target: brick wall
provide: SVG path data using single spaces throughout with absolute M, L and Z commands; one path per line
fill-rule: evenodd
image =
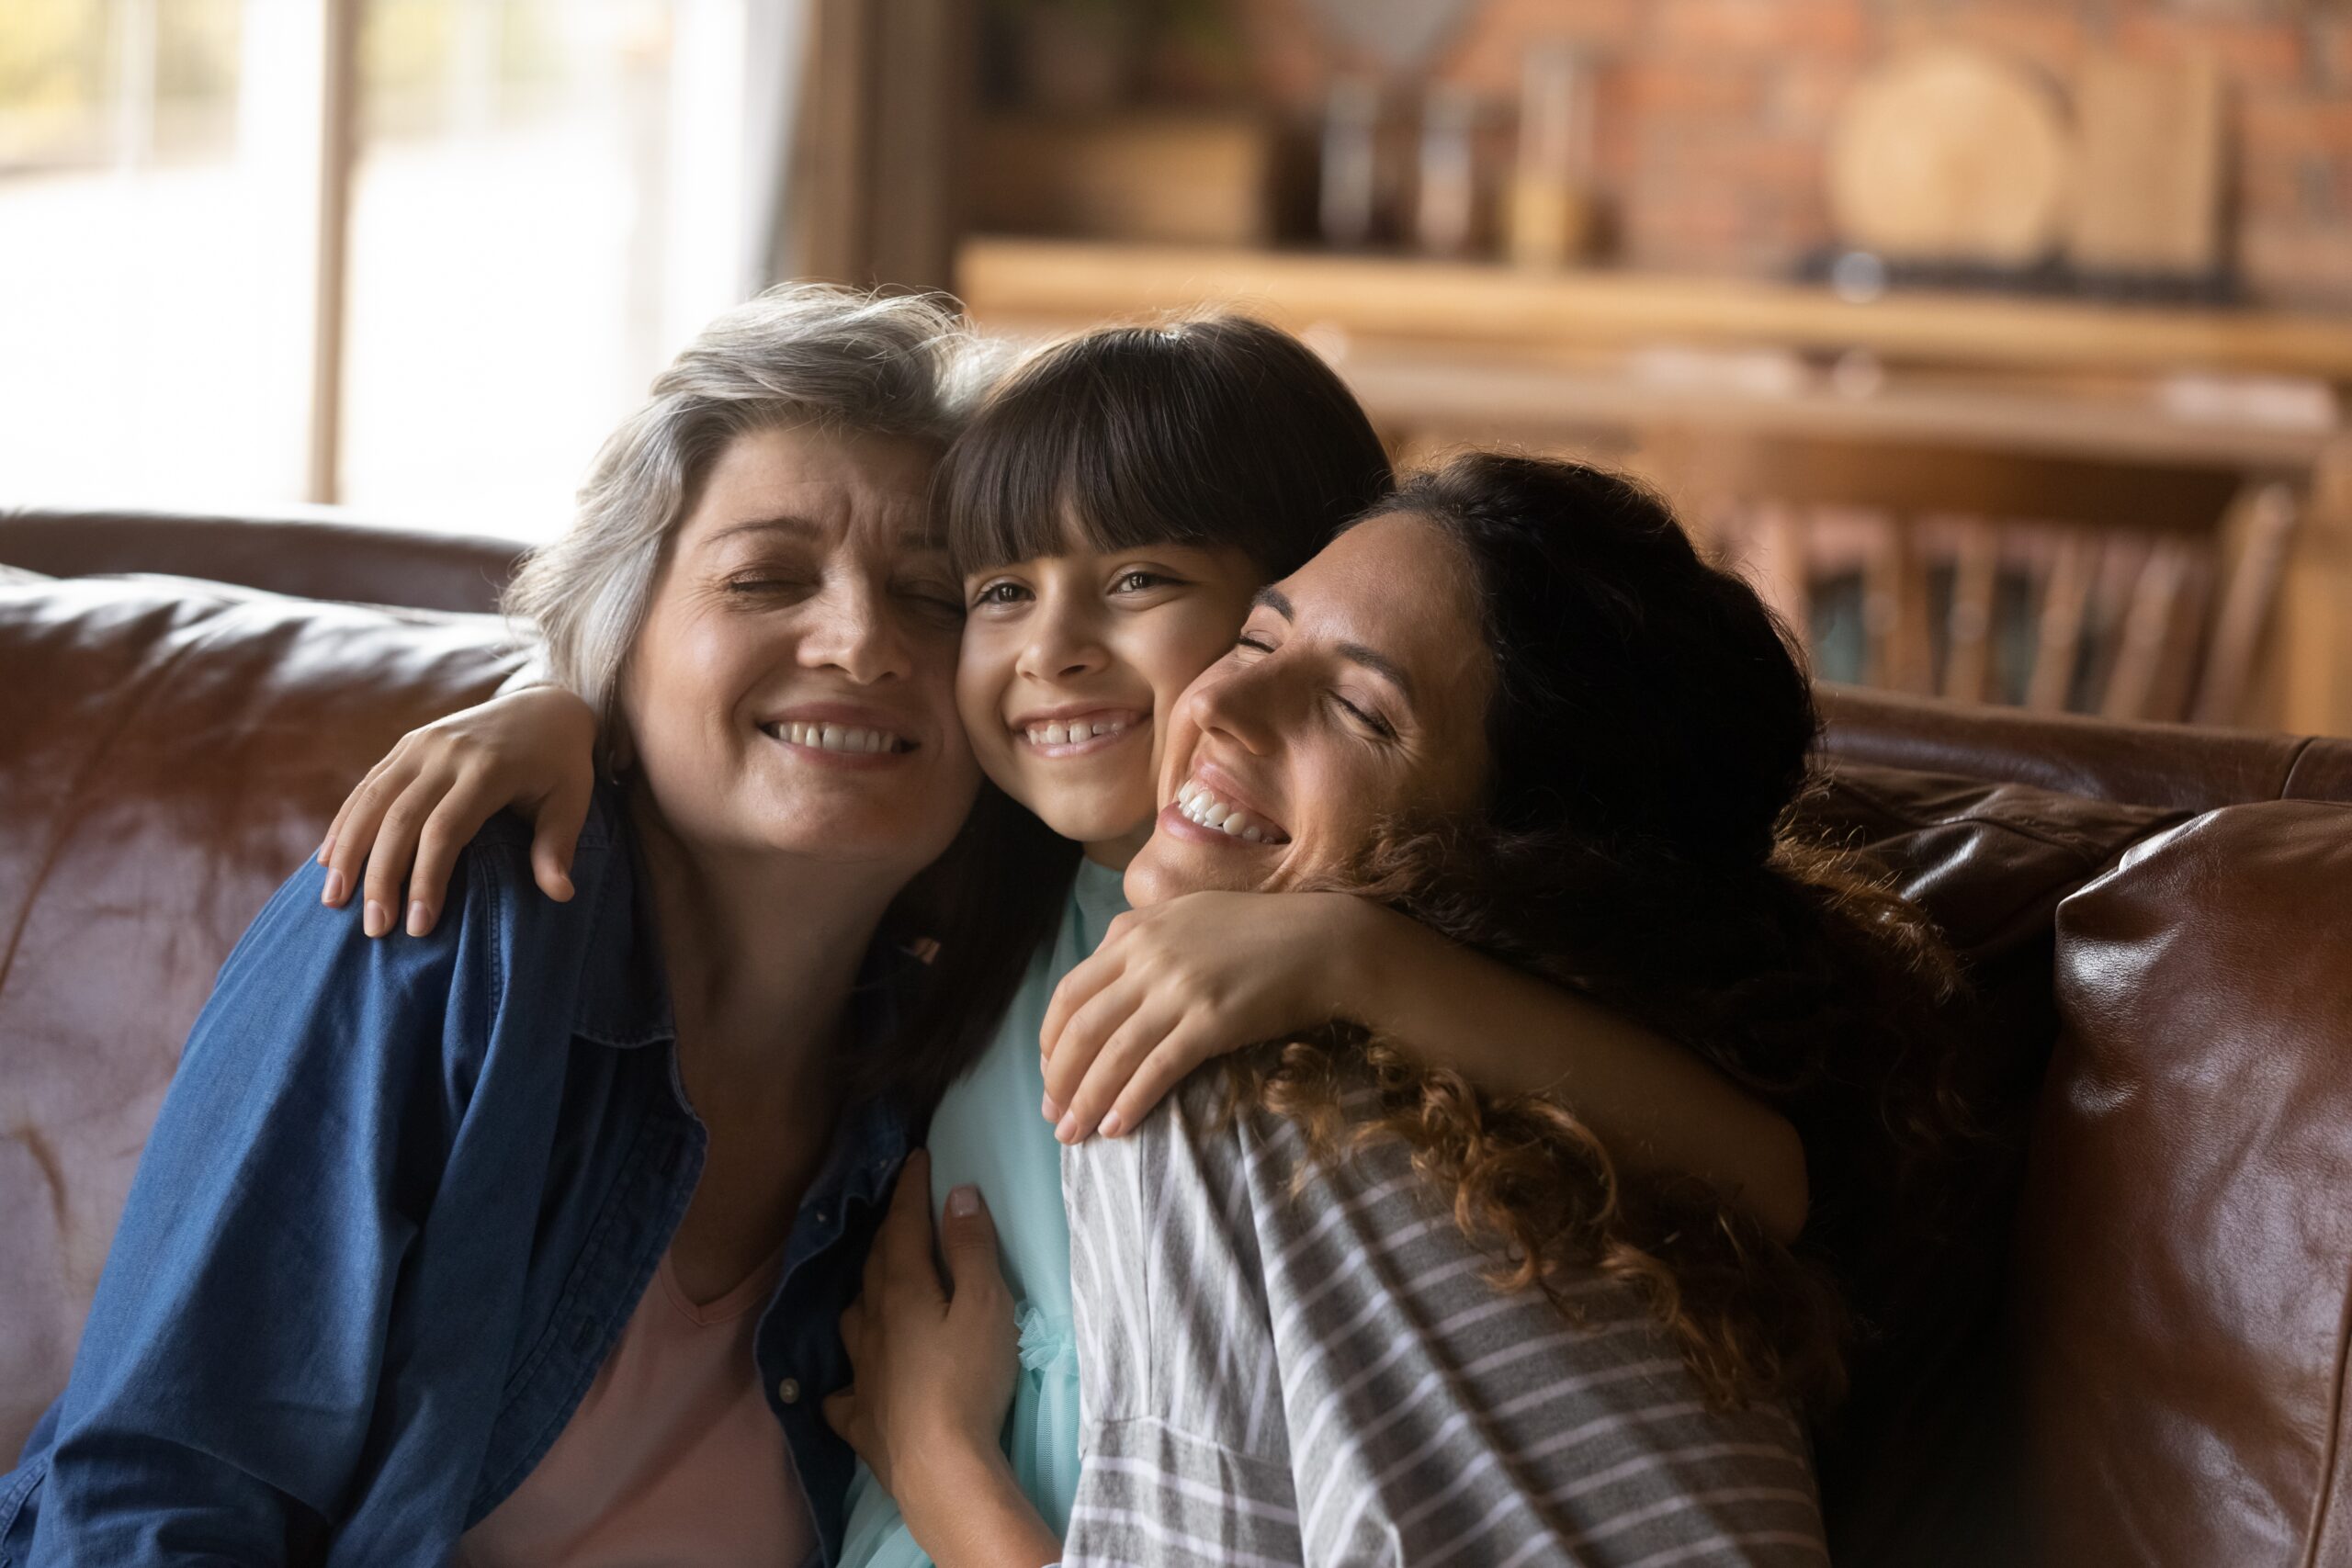
M 2159 62 L 2202 53 L 2219 62 L 2230 90 L 2234 257 L 2250 292 L 2270 301 L 2352 307 L 2352 0 L 1481 0 L 1439 60 L 1435 74 L 1511 105 L 1525 50 L 1544 39 L 1567 39 L 1591 47 L 1602 60 L 1600 173 L 1615 217 L 1617 257 L 1633 265 L 1683 271 L 1778 273 L 1831 238 L 1821 186 L 1822 149 L 1843 92 L 1864 65 L 1911 40 L 1939 36 L 1976 41 L 2039 68 L 2063 85 L 2092 49 Z M 1249 66 L 1260 91 L 1299 114 L 1311 114 L 1334 63 L 1305 0 L 1234 0 Z

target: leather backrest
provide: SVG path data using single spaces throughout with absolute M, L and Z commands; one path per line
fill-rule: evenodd
M 1983 1135 L 1957 1149 L 1939 1179 L 1955 1193 L 1954 1218 L 1936 1247 L 1934 1269 L 1902 1322 L 1881 1325 L 1853 1350 L 1850 1396 L 1819 1434 L 1818 1459 L 1834 1562 L 1879 1568 L 1966 1568 L 2022 1560 L 2032 1545 L 2026 1478 L 2016 1467 L 2018 1418 L 2004 1307 L 2010 1289 L 2010 1237 L 2024 1180 L 2027 1131 L 2058 1026 L 2050 994 L 2053 915 L 2063 900 L 2113 864 L 2132 843 L 2184 817 L 2180 811 L 2065 795 L 2027 784 L 1841 762 L 1804 813 L 1802 825 L 1870 852 L 1937 921 L 1965 962 L 1971 985 L 1953 1010 L 1966 1057 L 1962 1080 Z
M 2119 868 L 2066 901 L 2059 912 L 2056 998 L 2064 1025 L 2035 1130 L 2030 1190 L 2019 1230 L 2018 1346 L 2025 1363 L 2026 1419 L 2048 1561 L 2090 1568 L 2138 1563 L 2315 1563 L 2352 1562 L 2352 1518 L 2346 1517 L 2346 1354 L 2352 1311 L 2352 805 L 2298 801 L 2230 807 L 2135 847 Z
M 0 561 L 58 578 L 124 572 L 171 573 L 312 598 L 474 613 L 492 613 L 524 549 L 512 541 L 370 525 L 331 508 L 291 508 L 267 518 L 175 513 L 0 508 Z
M 2030 784 L 2061 794 L 2140 805 L 2206 811 L 2233 804 L 2282 798 L 2352 800 L 2352 739 L 2271 734 L 2166 724 L 2130 724 L 2002 707 L 1969 705 L 1826 684 L 1820 689 L 1827 754 L 1843 761 Z
M 406 728 L 491 694 L 517 661 L 496 619 L 317 603 L 172 578 L 51 581 L 0 569 L 0 1462 L 12 1458 L 38 1412 L 62 1386 L 132 1170 L 183 1042 L 230 948 L 273 889 L 311 852 L 350 784 Z

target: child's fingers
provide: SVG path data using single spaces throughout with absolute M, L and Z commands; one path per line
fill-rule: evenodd
M 323 866 L 329 863 L 333 850 L 344 829 L 346 819 L 352 816 L 356 805 L 368 796 L 369 787 L 389 764 L 390 757 L 380 759 L 368 770 L 359 783 L 339 803 L 315 857 L 318 863 Z
M 402 908 L 401 892 L 415 860 L 417 844 L 425 820 L 445 793 L 433 779 L 414 780 L 386 809 L 368 856 L 363 885 L 363 930 L 370 938 L 384 936 L 401 922 Z
M 408 784 L 413 766 L 397 750 L 378 763 L 345 800 L 322 848 L 328 871 L 322 901 L 340 908 L 358 887 L 384 812 Z
M 418 836 L 414 865 L 409 878 L 406 931 L 413 938 L 430 933 L 446 904 L 447 887 L 457 856 L 480 829 L 481 823 L 469 820 L 460 792 L 454 791 L 432 809 Z
M 534 838 L 531 853 L 535 879 L 544 894 L 558 902 L 568 902 L 575 891 L 571 874 L 579 838 L 590 809 L 594 785 L 593 773 L 557 787 L 540 803 L 534 814 Z

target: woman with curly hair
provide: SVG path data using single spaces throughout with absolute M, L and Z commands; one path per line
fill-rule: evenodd
M 1085 1406 L 1083 1468 L 1063 1551 L 1067 1562 L 1797 1562 L 1824 1555 L 1803 1410 L 1837 1393 L 1842 1314 L 1823 1275 L 1712 1189 L 1615 1157 L 1562 1096 L 1500 1097 L 1353 1029 L 1263 1046 L 1195 1076 L 1126 1138 L 1081 1144 L 1065 1156 Z M 1789 832 L 1818 724 L 1806 679 L 1754 591 L 1701 559 L 1666 506 L 1626 479 L 1575 464 L 1479 454 L 1408 482 L 1293 575 L 1261 592 L 1235 648 L 1191 685 L 1170 717 L 1155 832 L 1125 873 L 1136 933 L 1181 896 L 1316 888 L 1368 894 L 1494 958 L 1588 994 L 1699 1055 L 1804 1132 L 1815 1171 L 1814 1232 L 1831 1252 L 1858 1249 L 1905 1201 L 1905 1171 L 1944 1125 L 1935 1004 L 1952 983 L 1950 959 L 1922 916 L 1839 858 Z M 879 1246 L 854 1341 L 859 1401 L 892 1408 L 899 1498 L 914 1515 L 928 1477 L 977 1474 L 940 1452 L 992 1446 L 1001 1412 L 981 1397 L 1003 1352 L 981 1312 L 940 1312 L 920 1200 L 899 1201 Z M 1059 1012 L 1115 996 L 1114 1013 L 1148 1015 L 1159 978 L 1113 943 L 1066 980 Z M 955 1293 L 990 1296 L 983 1217 L 950 1218 Z M 930 1393 L 888 1386 L 908 1365 L 933 1372 Z M 1219 810 L 1248 812 L 1256 840 L 1219 830 Z M 957 1542 L 962 1562 L 997 1556 L 978 1539 Z

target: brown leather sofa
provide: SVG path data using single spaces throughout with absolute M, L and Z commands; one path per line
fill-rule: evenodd
M 1825 1486 L 1841 1562 L 2253 1565 L 2352 1562 L 2352 1521 L 2332 1506 L 2352 1470 L 2344 1382 L 2352 1307 L 2352 742 L 2059 721 L 1829 693 L 1831 782 L 1809 810 L 1819 826 L 1882 854 L 1971 958 L 1974 985 L 1962 1019 L 1996 1133 L 1980 1162 L 1983 1224 L 1951 1242 L 1934 1314 L 1887 1327 L 1858 1362 L 1854 1399 L 1821 1433 Z M 272 887 L 311 849 L 349 783 L 404 728 L 489 694 L 517 662 L 489 609 L 514 547 L 291 516 L 265 521 L 0 513 L 0 1464 L 62 1383 L 141 1145 L 216 967 Z

